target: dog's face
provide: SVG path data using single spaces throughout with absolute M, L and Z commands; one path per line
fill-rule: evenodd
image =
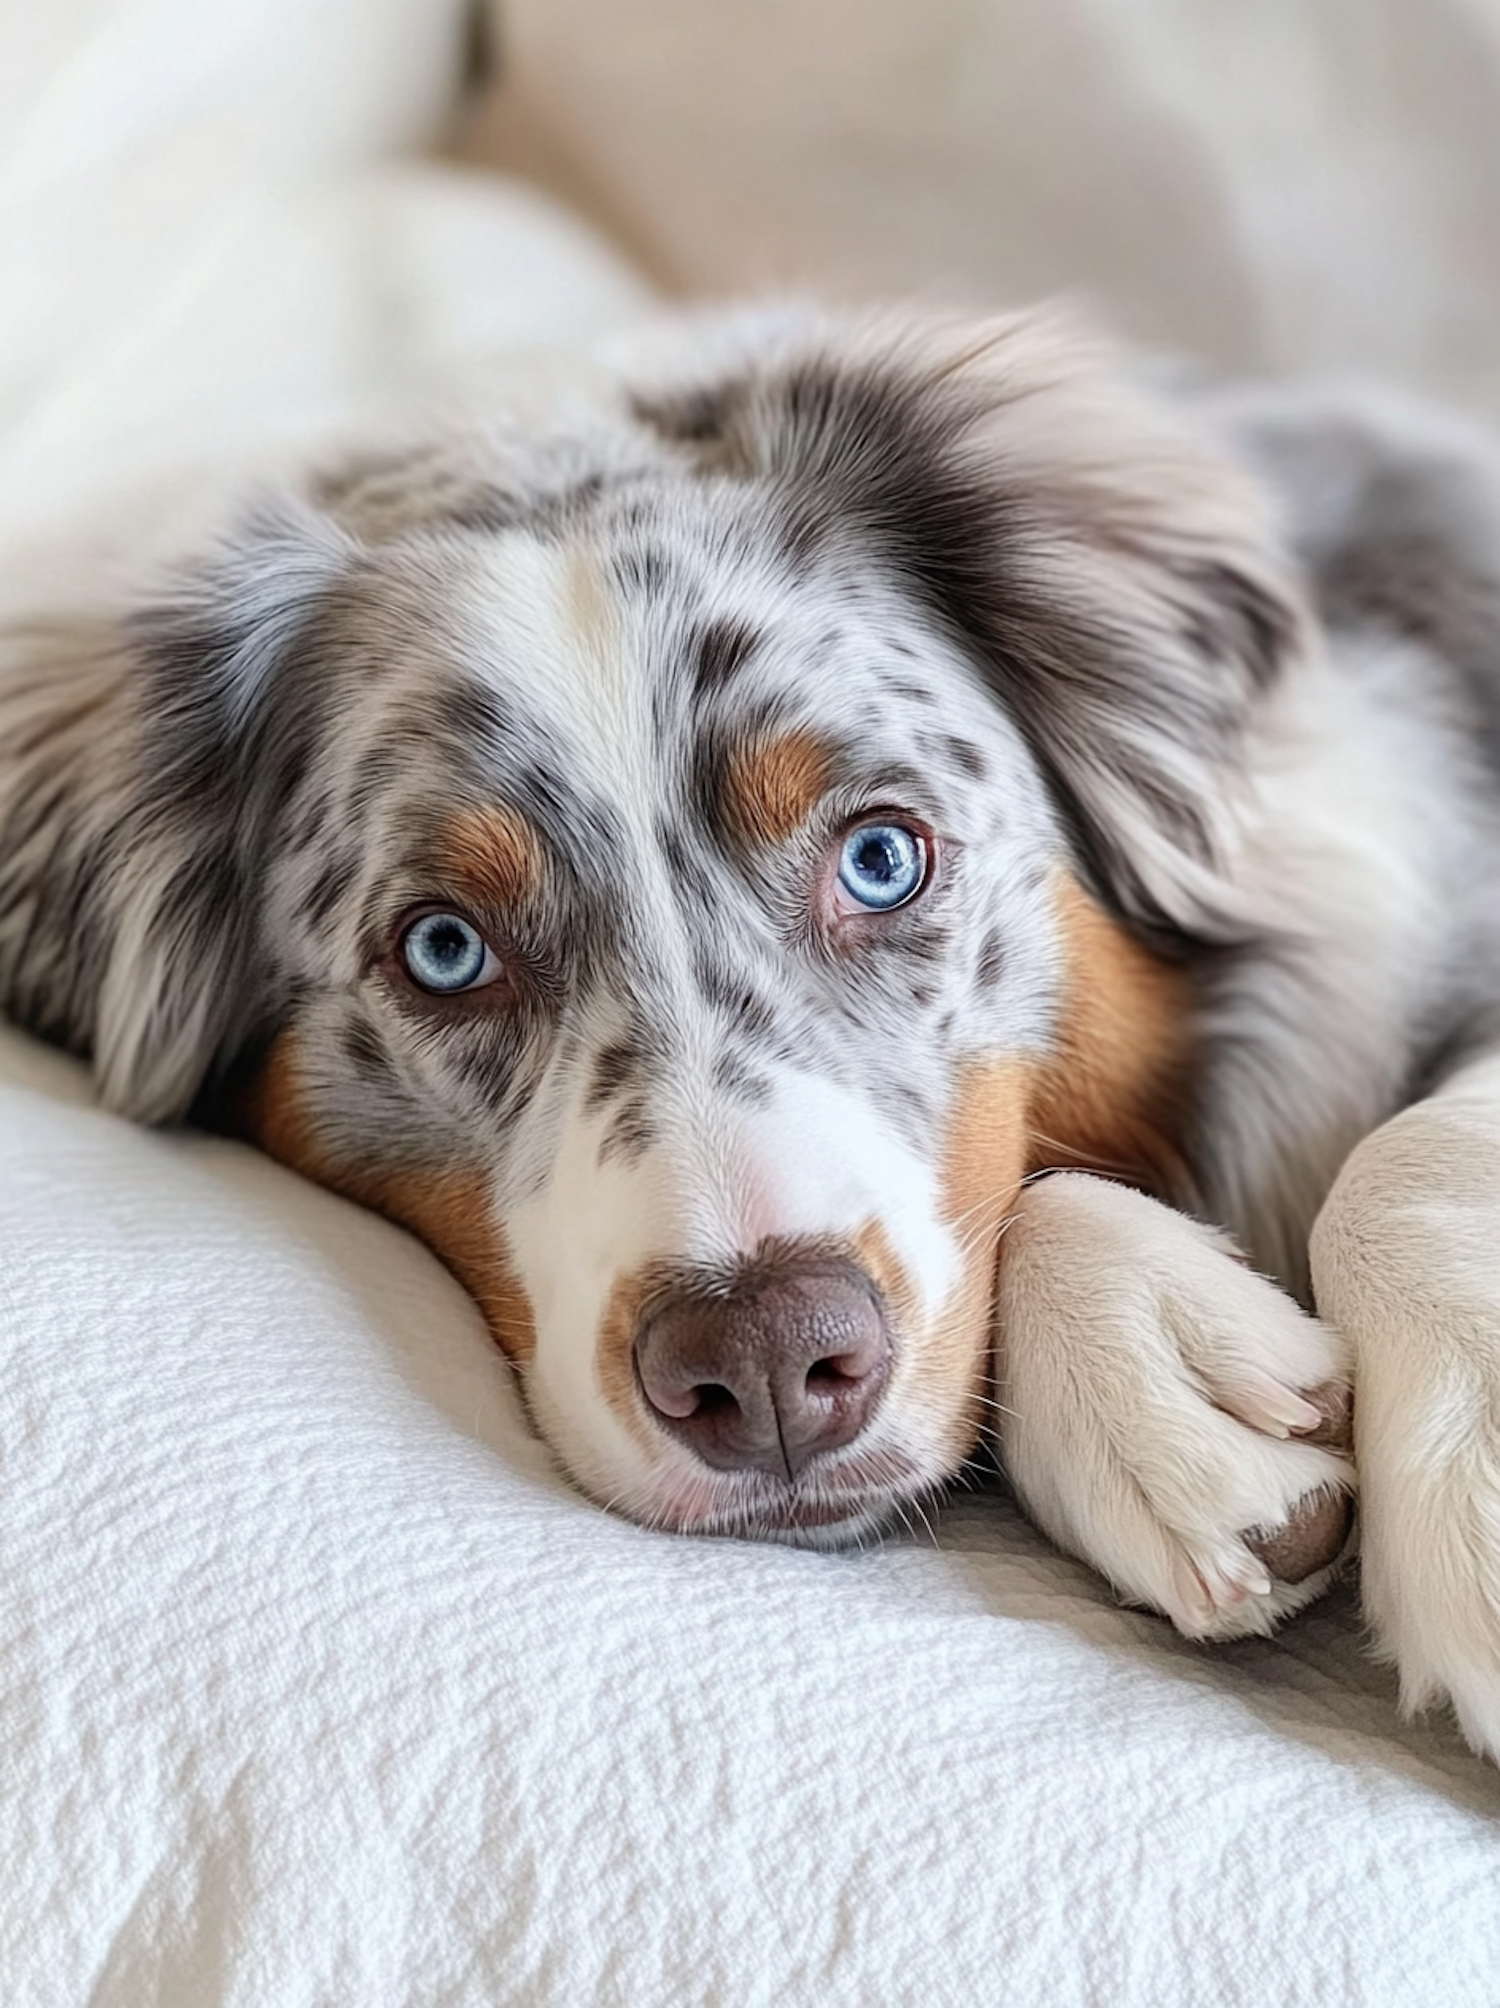
M 850 1539 L 954 1471 L 982 1429 L 999 1239 L 1025 1174 L 1047 1162 L 1100 1162 L 1169 1184 L 1189 1060 L 1186 980 L 1135 943 L 1129 927 L 1203 938 L 1224 925 L 1213 867 L 1242 717 L 1297 627 L 1250 497 L 1049 333 L 1023 321 L 974 331 L 792 318 L 716 336 L 706 364 L 625 379 L 587 419 L 355 469 L 253 524 L 173 601 L 134 622 L 123 823 L 141 849 L 117 874 L 88 1038 L 111 1098 L 150 1116 L 215 1102 L 287 1162 L 413 1226 L 465 1280 L 519 1371 L 538 1430 L 592 1495 L 655 1524 L 819 1541 Z
M 320 648 L 318 674 L 345 683 L 348 721 L 320 777 L 330 799 L 307 845 L 278 855 L 266 907 L 297 1000 L 249 1101 L 255 1129 L 275 1153 L 405 1219 L 455 1264 L 519 1366 L 537 1424 L 592 1493 L 670 1526 L 851 1527 L 951 1469 L 972 1445 L 980 1416 L 995 1241 L 1027 1156 L 1027 1075 L 1048 1047 L 1066 985 L 1067 866 L 1035 761 L 959 652 L 894 589 L 813 563 L 795 582 L 733 502 L 625 495 L 545 541 L 524 527 L 378 566 Z

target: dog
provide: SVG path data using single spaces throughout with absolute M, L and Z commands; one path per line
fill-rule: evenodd
M 332 462 L 266 496 L 129 604 L 12 627 L 0 671 L 0 1003 L 19 1022 L 91 1061 L 105 1105 L 147 1122 L 211 1122 L 416 1232 L 467 1285 L 516 1371 L 533 1425 L 585 1493 L 654 1527 L 834 1546 L 865 1539 L 936 1490 L 988 1441 L 1040 1527 L 1195 1639 L 1265 1633 L 1329 1584 L 1347 1552 L 1357 1463 L 1366 1610 L 1411 1708 L 1448 1697 L 1474 1746 L 1500 1753 L 1500 459 L 1473 429 L 1384 398 L 1162 386 L 1056 316 L 827 311 L 795 303 L 696 317 L 582 370 L 547 408 Z

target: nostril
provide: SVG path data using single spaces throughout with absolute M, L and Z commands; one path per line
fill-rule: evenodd
M 643 1375 L 643 1383 L 649 1404 L 662 1415 L 674 1420 L 688 1420 L 696 1417 L 724 1414 L 737 1408 L 738 1404 L 731 1390 L 721 1384 L 701 1383 L 678 1387 L 663 1384 L 659 1379 L 646 1380 Z
M 703 1383 L 689 1388 L 681 1394 L 665 1397 L 648 1391 L 648 1397 L 659 1412 L 676 1420 L 726 1416 L 739 1409 L 740 1404 L 731 1390 L 721 1384 Z
M 733 1392 L 726 1386 L 711 1383 L 700 1386 L 694 1391 L 697 1397 L 696 1413 L 707 1416 L 727 1415 L 739 1409 L 740 1404 Z
M 894 1354 L 883 1302 L 867 1275 L 853 1263 L 821 1254 L 816 1259 L 784 1257 L 747 1264 L 728 1288 L 715 1276 L 713 1289 L 692 1279 L 646 1306 L 632 1348 L 637 1383 L 656 1422 L 716 1469 L 758 1469 L 795 1479 L 812 1456 L 844 1446 L 865 1428 L 881 1400 Z
M 860 1355 L 850 1353 L 817 1360 L 807 1370 L 806 1383 L 809 1387 L 835 1389 L 863 1379 L 868 1369 L 867 1363 Z
M 676 1420 L 686 1420 L 697 1413 L 700 1406 L 699 1391 L 695 1388 L 678 1390 L 646 1385 L 647 1398 L 653 1408 L 663 1415 Z

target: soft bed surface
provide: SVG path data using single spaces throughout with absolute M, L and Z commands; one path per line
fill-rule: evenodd
M 924 1533 L 847 1558 L 655 1535 L 608 1518 L 567 1491 L 527 1432 L 505 1367 L 464 1294 L 410 1238 L 232 1144 L 142 1133 L 95 1111 L 73 1066 L 9 1033 L 0 1038 L 0 1457 L 0 1777 L 0 1993 L 12 2004 L 427 2003 L 1111 2003 L 1493 2003 L 1500 1956 L 1500 1781 L 1441 1727 L 1403 1728 L 1344 1597 L 1267 1643 L 1196 1650 L 1050 1552 L 996 1496 L 957 1501 Z

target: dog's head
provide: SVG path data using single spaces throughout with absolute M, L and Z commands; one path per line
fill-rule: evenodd
M 278 1157 L 414 1227 L 466 1281 L 521 1376 L 537 1426 L 584 1488 L 628 1513 L 673 1527 L 845 1539 L 956 1469 L 982 1427 L 996 1251 L 1025 1174 L 1040 1163 L 1097 1161 L 1170 1183 L 1188 1026 L 1184 977 L 1143 943 L 1214 939 L 1233 925 L 1221 876 L 1241 733 L 1300 623 L 1253 494 L 1050 322 L 844 321 L 792 311 L 689 332 L 656 365 L 627 369 L 585 411 L 351 469 L 261 513 L 127 628 L 71 713 L 29 749 L 32 799 L 92 745 L 59 831 L 13 819 L 0 900 L 0 968 L 12 1009 L 91 1052 L 109 1101 L 150 1120 L 226 1106 Z

